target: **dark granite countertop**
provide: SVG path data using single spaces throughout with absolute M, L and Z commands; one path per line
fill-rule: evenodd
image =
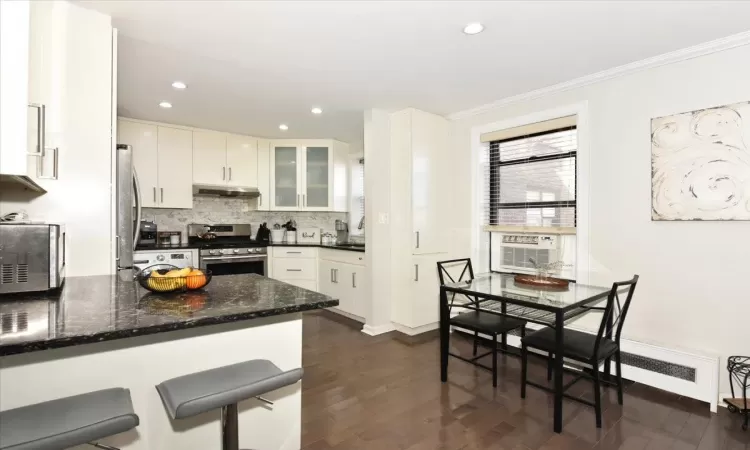
M 337 306 L 339 301 L 331 297 L 258 275 L 239 275 L 217 276 L 203 290 L 169 294 L 153 294 L 132 281 L 120 281 L 117 276 L 68 277 L 59 292 L 6 295 L 0 301 L 0 356 L 58 348 L 170 331 L 239 321 Z
M 365 246 L 345 246 L 333 244 L 315 244 L 293 243 L 295 244 L 287 243 L 270 243 L 269 246 L 288 247 L 314 247 L 331 249 L 336 250 L 352 251 L 356 252 L 365 253 Z

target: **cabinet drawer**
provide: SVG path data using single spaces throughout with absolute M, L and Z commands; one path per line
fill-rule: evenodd
M 357 252 L 345 250 L 323 249 L 319 249 L 319 255 L 321 260 L 333 261 L 362 266 L 365 264 L 365 252 Z
M 317 284 L 315 280 L 288 279 L 290 280 L 280 280 L 287 283 L 306 289 L 313 291 L 317 291 Z
M 317 254 L 317 247 L 273 247 L 273 256 L 276 258 L 316 258 Z
M 316 267 L 316 259 L 301 258 L 297 259 L 293 258 L 274 258 L 273 263 L 273 277 L 280 280 L 300 280 L 304 279 L 309 280 L 317 280 Z

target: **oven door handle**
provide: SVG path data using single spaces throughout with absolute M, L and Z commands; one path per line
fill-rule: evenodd
M 267 258 L 266 256 L 227 256 L 225 257 L 200 257 L 201 261 L 229 261 L 227 262 L 243 260 L 252 261 L 263 260 Z

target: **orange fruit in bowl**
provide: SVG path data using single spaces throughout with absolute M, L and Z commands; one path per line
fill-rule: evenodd
M 189 289 L 199 289 L 203 287 L 207 283 L 207 279 L 205 275 L 202 271 L 197 269 L 193 269 L 186 277 L 186 284 Z

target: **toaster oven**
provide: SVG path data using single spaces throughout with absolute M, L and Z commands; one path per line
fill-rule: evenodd
M 0 223 L 0 294 L 41 291 L 51 290 L 63 285 L 65 274 L 65 233 L 64 226 L 57 224 L 28 224 Z

